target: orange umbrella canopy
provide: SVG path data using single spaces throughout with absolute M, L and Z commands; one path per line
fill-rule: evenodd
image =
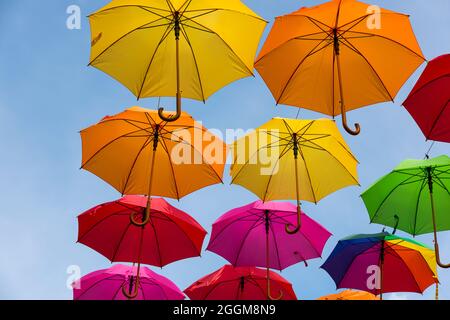
M 214 135 L 186 113 L 182 113 L 180 118 L 172 123 L 161 120 L 158 116 L 158 111 L 137 107 L 133 107 L 113 116 L 106 117 L 98 123 L 86 129 L 81 131 L 82 145 L 82 168 L 93 173 L 110 184 L 122 194 L 152 195 L 179 199 L 188 194 L 204 187 L 222 182 L 226 153 L 226 144 L 218 137 Z
M 355 290 L 349 290 L 351 289 L 334 294 L 332 294 L 318 298 L 317 300 L 380 300 L 378 297 L 373 294 L 368 292 Z
M 308 8 L 304 7 L 288 15 L 277 17 L 273 27 L 257 59 L 255 66 L 269 88 L 277 103 L 305 108 L 332 116 L 342 114 L 344 126 L 349 133 L 359 134 L 359 124 L 354 131 L 347 126 L 345 115 L 346 111 L 381 102 L 392 101 L 404 83 L 410 76 L 425 60 L 410 23 L 408 15 L 391 11 L 353 0 L 333 0 L 326 3 Z

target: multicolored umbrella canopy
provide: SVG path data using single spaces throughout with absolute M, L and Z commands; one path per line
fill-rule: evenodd
M 221 139 L 210 132 L 186 113 L 182 114 L 176 122 L 167 122 L 159 119 L 157 111 L 137 107 L 133 107 L 113 116 L 106 117 L 97 124 L 81 131 L 82 147 L 82 168 L 93 173 L 111 185 L 122 194 L 131 194 L 155 196 L 160 196 L 179 199 L 201 188 L 222 182 L 227 146 Z M 143 221 L 133 221 L 137 225 L 148 223 L 148 211 L 146 216 Z M 151 207 L 151 197 L 148 197 L 147 212 Z
M 73 300 L 126 300 L 128 299 L 124 292 L 129 291 L 133 291 L 136 283 L 137 268 L 118 264 L 106 269 L 93 272 L 83 277 L 73 284 Z M 138 294 L 135 298 L 137 300 L 184 300 L 185 296 L 173 282 L 163 276 L 159 275 L 144 266 L 140 270 Z
M 446 54 L 438 57 L 430 61 L 403 105 L 415 120 L 428 140 L 432 140 L 444 142 L 450 142 L 450 54 Z
M 357 167 L 358 163 L 339 131 L 334 121 L 325 119 L 315 120 L 301 120 L 281 118 L 274 118 L 254 131 L 234 142 L 233 147 L 233 162 L 231 168 L 232 183 L 243 186 L 252 192 L 265 202 L 272 200 L 297 200 L 298 225 L 286 225 L 288 233 L 295 233 L 301 228 L 300 199 L 316 203 L 326 196 L 342 188 L 352 185 L 358 185 Z
M 308 109 L 332 116 L 342 115 L 343 127 L 351 134 L 358 135 L 361 129 L 358 123 L 353 130 L 347 125 L 346 111 L 385 101 L 392 101 L 404 83 L 425 60 L 410 23 L 408 15 L 380 8 L 374 10 L 372 5 L 353 0 L 334 0 L 312 7 L 304 7 L 290 14 L 276 18 L 274 25 L 256 61 L 255 66 L 269 88 L 277 103 L 295 106 Z
M 415 241 L 384 232 L 377 234 L 363 234 L 353 236 L 340 240 L 327 260 L 321 267 L 330 275 L 336 284 L 337 288 L 348 288 L 366 291 L 378 295 L 382 298 L 382 293 L 399 292 L 411 292 L 422 293 L 430 286 L 437 282 L 435 256 L 434 251 Z
M 450 158 L 444 155 L 432 159 L 418 160 L 405 160 L 390 173 L 380 179 L 365 191 L 361 196 L 365 204 L 372 222 L 394 227 L 414 235 L 426 234 L 433 232 L 434 236 L 437 262 L 442 267 L 450 267 L 440 261 L 437 235 L 438 231 L 450 230 L 450 178 Z
M 230 265 L 226 265 L 220 269 L 200 279 L 187 288 L 184 292 L 191 300 L 267 300 L 267 292 L 266 271 L 253 267 L 234 267 Z M 282 300 L 297 300 L 291 284 L 285 279 L 276 273 L 271 271 L 269 276 L 272 280 L 272 286 L 274 290 L 284 292 Z
M 332 294 L 318 298 L 317 300 L 379 300 L 379 298 L 373 294 L 368 292 L 348 289 L 335 294 Z
M 142 220 L 146 215 L 147 196 L 126 196 L 121 199 L 97 206 L 85 212 L 78 217 L 79 226 L 78 237 L 78 242 L 82 243 L 103 255 L 113 262 L 127 262 L 138 263 L 138 273 L 141 263 L 162 267 L 170 263 L 183 259 L 200 256 L 203 242 L 207 232 L 194 219 L 184 212 L 168 204 L 164 199 L 156 198 L 152 199 L 152 207 L 148 217 L 149 223 L 137 227 L 132 220 Z
M 215 0 L 115 0 L 89 16 L 92 40 L 91 47 L 90 65 L 103 71 L 127 87 L 137 98 L 150 97 L 177 96 L 177 115 L 165 116 L 161 109 L 159 113 L 163 120 L 174 121 L 181 115 L 181 98 L 185 97 L 203 101 L 222 87 L 241 78 L 253 75 L 253 64 L 260 38 L 267 22 L 238 0 L 219 1 Z

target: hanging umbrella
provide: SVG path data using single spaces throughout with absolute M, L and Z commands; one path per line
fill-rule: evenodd
M 213 224 L 211 237 L 207 249 L 225 258 L 234 266 L 253 266 L 266 268 L 267 278 L 268 297 L 273 300 L 270 289 L 269 267 L 280 271 L 298 262 L 305 262 L 310 259 L 321 257 L 324 246 L 331 234 L 323 227 L 303 213 L 303 223 L 300 231 L 294 235 L 284 233 L 285 224 L 295 224 L 297 219 L 297 211 L 296 206 L 289 203 L 266 202 L 257 201 L 250 204 L 232 210 L 224 214 Z
M 225 265 L 224 267 L 200 279 L 187 288 L 184 292 L 191 300 L 267 300 L 267 292 L 266 271 L 255 267 L 234 267 L 230 265 Z M 282 300 L 297 300 L 291 284 L 285 279 L 276 273 L 271 271 L 269 276 L 272 280 L 272 285 L 275 290 L 284 292 Z
M 381 102 L 392 101 L 402 86 L 411 75 L 425 60 L 412 29 L 407 15 L 380 8 L 379 14 L 370 10 L 374 6 L 353 0 L 335 0 L 309 8 L 304 7 L 290 14 L 276 18 L 274 25 L 256 61 L 255 66 L 269 88 L 277 103 L 305 108 L 332 116 L 342 115 L 343 126 L 348 133 L 355 135 L 360 133 L 360 127 L 357 123 L 354 130 L 347 125 L 346 112 L 355 109 Z
M 318 298 L 317 300 L 379 300 L 379 298 L 373 294 L 368 292 L 355 290 L 348 290 L 350 289 L 339 292 L 341 293 L 332 294 Z
M 361 196 L 365 204 L 372 222 L 400 229 L 414 236 L 433 232 L 436 255 L 436 260 L 439 266 L 446 268 L 450 266 L 442 263 L 440 259 L 439 246 L 437 236 L 438 231 L 450 230 L 450 218 L 448 214 L 450 210 L 450 158 L 445 155 L 433 159 L 417 160 L 406 160 L 399 165 L 390 173 L 379 180 L 364 192 Z
M 175 122 L 166 122 L 159 119 L 156 111 L 137 107 L 133 107 L 113 116 L 106 117 L 97 124 L 81 131 L 82 145 L 82 168 L 91 172 L 110 184 L 122 194 L 152 195 L 179 199 L 201 188 L 218 183 L 222 183 L 222 179 L 226 156 L 226 145 L 216 136 L 211 133 L 185 113 Z M 147 211 L 142 222 L 133 219 L 136 225 L 147 224 L 152 197 L 148 197 Z
M 112 262 L 128 262 L 137 263 L 137 274 L 139 274 L 141 263 L 162 267 L 172 262 L 187 258 L 200 256 L 203 242 L 207 232 L 189 215 L 167 203 L 164 199 L 158 198 L 152 199 L 152 207 L 147 217 L 147 197 L 141 196 L 126 196 L 120 199 L 97 206 L 85 212 L 78 217 L 79 226 L 78 237 L 78 242 L 82 243 L 103 255 Z M 138 286 L 135 286 L 133 291 L 123 293 L 131 298 L 138 297 Z M 148 219 L 148 224 L 135 226 L 134 219 Z M 136 276 L 135 281 L 139 284 L 140 279 Z
M 428 140 L 432 140 L 444 142 L 450 142 L 450 54 L 446 54 L 438 57 L 430 61 L 403 105 L 415 120 Z
M 215 0 L 188 1 L 184 0 L 114 0 L 98 11 L 89 16 L 91 28 L 91 53 L 89 65 L 99 69 L 106 73 L 124 85 L 138 98 L 149 97 L 176 96 L 177 113 L 170 116 L 164 115 L 162 107 L 158 113 L 163 120 L 174 121 L 181 115 L 181 97 L 204 101 L 215 92 L 224 86 L 241 78 L 253 75 L 253 64 L 258 44 L 267 22 L 261 18 L 238 0 L 219 1 Z
M 118 264 L 110 268 L 93 272 L 83 277 L 73 284 L 73 300 L 124 300 L 128 299 L 124 292 L 129 291 L 133 291 L 136 286 L 136 278 L 137 268 Z M 136 300 L 184 300 L 185 297 L 178 287 L 171 281 L 163 276 L 159 275 L 144 266 L 140 271 Z
M 398 292 L 413 292 L 422 293 L 431 285 L 436 283 L 436 265 L 433 251 L 420 243 L 384 232 L 379 234 L 357 235 L 340 240 L 326 261 L 321 267 L 332 277 L 338 289 L 343 288 L 348 288 L 366 291 L 378 295 L 382 298 L 383 293 Z
M 258 196 L 264 202 L 272 200 L 297 200 L 297 225 L 286 225 L 287 233 L 297 233 L 301 226 L 300 199 L 316 203 L 324 197 L 342 188 L 352 185 L 358 185 L 357 174 L 357 161 L 339 132 L 334 121 L 325 119 L 317 120 L 299 120 L 279 118 L 275 118 L 246 136 L 236 141 L 233 146 L 233 162 L 231 169 L 232 183 L 243 186 Z M 268 166 L 267 159 L 271 160 L 271 166 Z

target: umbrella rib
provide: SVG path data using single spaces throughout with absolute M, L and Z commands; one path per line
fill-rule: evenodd
M 450 98 L 444 105 L 437 116 L 433 122 L 433 123 L 428 134 L 428 137 L 426 138 L 430 137 L 438 122 L 440 118 L 443 114 L 445 110 L 446 110 L 450 103 Z
M 312 182 L 311 176 L 309 171 L 305 156 L 304 155 L 302 148 L 299 148 L 300 154 L 302 158 L 305 165 L 305 171 L 306 171 L 309 182 L 310 189 L 314 199 L 314 203 L 317 204 L 317 198 L 313 187 Z
M 341 43 L 348 48 L 353 51 L 362 58 L 364 59 L 370 68 L 374 73 L 380 82 L 383 87 L 383 88 L 388 95 L 391 101 L 394 102 L 394 98 L 388 90 L 385 84 L 378 73 L 373 66 L 369 61 L 347 38 L 342 38 L 342 39 Z
M 139 150 L 133 162 L 129 171 L 123 188 L 121 194 L 122 192 L 122 196 L 124 195 L 127 189 L 128 184 L 132 173 L 134 169 L 138 159 L 142 153 L 145 148 L 151 143 L 151 137 L 150 135 Z
M 113 214 L 109 214 L 98 221 L 94 224 L 78 238 L 77 242 L 82 243 L 83 239 L 95 228 L 100 224 L 105 221 L 105 220 L 114 216 L 118 216 L 126 214 L 128 215 L 128 214 L 125 208 L 124 210 L 112 213 Z
M 143 25 L 137 27 L 128 32 L 115 41 L 113 42 L 108 46 L 100 53 L 94 58 L 90 61 L 88 65 L 91 66 L 92 66 L 95 61 L 101 56 L 105 53 L 115 45 L 123 39 L 128 36 L 134 32 L 139 30 L 149 24 L 149 22 L 148 22 Z M 160 20 L 159 18 L 158 20 Z
M 324 46 L 318 50 L 316 50 L 325 40 L 329 39 L 329 35 L 327 35 L 324 39 L 317 44 L 307 55 L 305 55 L 296 67 L 288 79 L 283 88 L 276 102 L 278 104 L 279 104 L 289 84 L 305 61 L 311 56 L 323 50 L 328 47 L 331 43 L 331 42 L 328 43 Z
M 174 30 L 174 25 L 169 24 L 164 33 L 161 39 L 155 48 L 155 49 L 150 60 L 146 71 L 137 97 L 138 101 L 140 99 L 145 83 L 146 82 L 149 71 L 153 63 L 155 57 L 161 45 L 167 38 L 171 31 Z
M 436 178 L 438 182 L 437 184 L 442 188 L 450 195 L 450 192 L 442 181 L 440 177 L 433 172 L 432 171 L 432 175 Z
M 372 217 L 370 222 L 373 223 L 376 217 L 378 216 L 379 212 L 379 211 L 382 206 L 387 200 L 399 187 L 403 185 L 403 183 L 415 177 L 416 176 L 411 176 L 401 182 L 392 189 L 385 197 L 380 203 L 373 217 Z
M 161 251 L 159 243 L 159 239 L 157 233 L 156 228 L 154 224 L 153 218 L 150 214 L 149 221 L 149 223 L 153 231 L 155 239 L 155 241 L 157 249 L 159 264 L 160 268 L 161 267 L 163 266 L 162 259 Z
M 240 255 L 242 251 L 244 245 L 248 237 L 253 230 L 257 227 L 261 225 L 262 225 L 261 218 L 261 220 L 255 220 L 255 221 L 252 225 L 246 232 L 244 235 L 244 236 L 238 249 L 236 257 L 235 257 L 233 265 L 236 265 L 238 261 Z
M 247 278 L 248 282 L 253 283 L 253 285 L 259 289 L 264 297 L 268 296 L 267 295 L 267 290 L 264 290 L 264 289 L 259 283 L 256 278 L 252 278 L 254 277 L 250 275 Z M 263 278 L 262 281 L 266 280 L 266 278 Z M 269 279 L 273 281 L 273 278 L 271 278 Z
M 275 169 L 279 164 L 280 161 L 282 157 L 286 155 L 289 150 L 290 150 L 289 145 L 286 145 L 278 158 L 271 171 L 271 174 L 269 175 L 269 179 L 267 183 L 266 188 L 263 199 L 263 202 L 267 201 L 266 200 L 270 184 L 272 180 L 274 173 Z
M 239 222 L 240 221 L 248 221 L 244 219 L 246 219 L 252 216 L 256 216 L 258 218 L 255 220 L 247 220 L 250 221 L 258 221 L 262 218 L 256 215 L 257 214 L 250 213 L 250 214 L 240 217 L 233 219 L 225 226 L 213 237 L 213 235 L 212 234 L 208 245 L 208 247 L 212 246 L 213 244 L 226 229 Z
M 132 7 L 137 7 L 141 9 L 143 9 L 156 15 L 159 15 L 149 10 L 146 9 L 150 9 L 157 10 L 165 12 L 171 12 L 168 10 L 154 7 L 139 5 L 119 5 L 121 6 L 117 6 L 109 8 L 95 12 L 89 15 L 88 14 L 88 18 L 92 17 L 100 13 L 102 13 L 113 10 L 121 8 Z
M 171 169 L 171 171 L 174 183 L 176 193 L 178 201 L 180 198 L 179 190 L 176 179 L 175 172 L 170 154 L 169 153 L 168 148 L 164 139 L 161 140 L 161 141 L 163 148 L 166 153 L 167 154 Z
M 409 48 L 401 43 L 397 41 L 384 36 L 379 35 L 367 32 L 355 31 L 350 31 L 348 32 L 355 33 L 365 35 L 369 35 L 384 39 L 388 41 L 392 42 L 400 46 L 409 51 L 415 55 L 420 58 L 424 61 L 426 61 L 426 58 L 417 53 L 413 50 Z
M 121 279 L 112 279 L 118 275 L 114 274 L 110 276 L 105 278 L 100 279 L 96 281 L 81 293 L 77 298 L 77 300 L 80 300 L 80 296 L 81 297 L 87 293 L 96 286 L 103 282 L 103 281 L 112 280 L 117 281 L 121 281 Z M 78 280 L 81 282 L 81 279 Z
M 81 168 L 83 168 L 95 157 L 101 152 L 112 144 L 120 139 L 128 136 L 129 135 L 134 134 L 140 131 L 142 131 L 142 129 L 134 131 L 130 132 L 129 132 L 117 137 L 110 141 L 99 149 L 83 164 L 82 164 Z
M 116 245 L 111 261 L 111 262 L 115 262 L 116 256 L 119 250 L 121 245 L 122 245 L 123 240 L 129 229 L 132 225 L 132 223 L 130 222 L 127 227 L 126 227 L 119 240 L 117 244 Z
M 206 14 L 210 14 L 213 13 L 217 11 L 225 11 L 234 13 L 247 16 L 263 22 L 267 23 L 267 21 L 260 17 L 256 15 L 252 15 L 247 13 L 231 9 L 223 8 L 209 8 L 199 9 L 187 10 L 187 7 L 186 10 L 182 13 L 200 12 L 209 10 L 211 11 Z M 197 16 L 193 17 L 189 17 L 192 19 L 193 18 L 199 17 Z
M 216 35 L 221 41 L 230 51 L 233 55 L 237 58 L 241 65 L 242 68 L 242 65 L 250 75 L 254 76 L 254 74 L 252 70 L 248 67 L 229 45 L 221 36 L 205 26 L 194 20 L 189 20 L 201 27 Z
M 276 253 L 278 264 L 279 270 L 282 270 L 283 268 L 282 266 L 280 257 L 278 248 L 277 239 L 275 235 L 275 232 L 272 223 L 269 224 L 269 228 L 270 228 L 273 240 Z M 271 266 L 266 266 L 266 268 L 269 268 Z M 273 216 L 273 213 L 270 215 Z
M 182 24 L 182 26 L 181 31 L 190 48 L 193 58 L 200 87 L 202 98 L 202 99 L 205 104 L 205 97 L 202 82 L 198 65 L 197 61 L 192 44 L 191 43 L 187 33 Z
M 425 179 L 423 181 L 422 179 L 422 184 L 418 194 L 417 203 L 416 201 L 415 216 L 414 221 L 413 236 L 417 235 L 416 234 L 417 222 L 419 208 L 420 198 L 423 190 L 427 183 Z
M 427 82 L 418 88 L 413 91 L 415 92 L 411 92 L 409 96 L 407 98 L 403 103 L 403 105 L 408 102 L 408 100 L 433 83 L 438 81 L 444 78 L 450 77 L 450 74 L 444 74 Z

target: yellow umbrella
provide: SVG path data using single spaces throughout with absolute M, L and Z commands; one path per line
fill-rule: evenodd
M 277 103 L 300 107 L 333 116 L 342 115 L 343 126 L 349 134 L 358 135 L 361 127 L 357 123 L 354 131 L 347 125 L 346 111 L 386 101 L 392 101 L 402 86 L 411 75 L 425 60 L 410 23 L 408 15 L 388 10 L 353 0 L 333 0 L 313 7 L 304 7 L 290 14 L 276 18 L 274 25 L 257 59 L 255 66 L 269 88 Z
M 204 101 L 215 92 L 224 86 L 238 79 L 253 75 L 253 65 L 259 41 L 267 21 L 265 21 L 238 0 L 114 0 L 98 11 L 89 16 L 91 28 L 91 47 L 90 65 L 99 69 L 113 77 L 129 89 L 138 99 L 144 97 L 177 96 L 177 113 L 170 118 L 163 115 L 163 109 L 158 110 L 161 118 L 167 121 L 175 121 L 180 115 L 182 97 Z
M 106 117 L 97 124 L 81 131 L 82 145 L 82 168 L 91 172 L 101 178 L 123 194 L 132 195 L 148 195 L 148 200 L 145 217 L 139 222 L 132 215 L 132 222 L 136 225 L 144 225 L 148 222 L 151 205 L 151 196 L 160 196 L 178 199 L 199 189 L 213 184 L 222 183 L 222 179 L 226 156 L 226 146 L 221 139 L 211 133 L 184 112 L 177 121 L 168 123 L 159 119 L 157 111 L 134 107 L 114 116 Z
M 289 233 L 295 233 L 300 229 L 301 223 L 300 199 L 316 203 L 324 197 L 337 190 L 350 185 L 358 185 L 357 170 L 357 161 L 339 132 L 334 121 L 325 119 L 317 120 L 302 120 L 275 118 L 253 132 L 237 140 L 233 146 L 234 155 L 231 169 L 232 183 L 243 186 L 255 194 L 263 201 L 292 199 L 297 201 L 298 224 L 293 231 L 287 224 L 285 229 Z

